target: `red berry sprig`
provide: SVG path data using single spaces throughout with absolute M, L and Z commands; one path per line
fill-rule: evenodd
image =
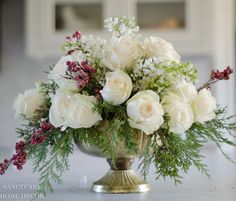
M 15 166 L 16 166 L 18 170 L 22 170 L 23 169 L 23 165 L 26 163 L 27 159 L 27 152 L 26 154 L 25 149 L 26 143 L 24 141 L 20 141 L 16 143 L 15 148 L 16 152 L 12 157 L 10 160 L 4 159 L 5 160 L 1 163 L 0 164 L 0 175 L 3 175 L 11 163 Z
M 43 131 L 41 132 L 46 132 L 54 128 L 55 128 L 51 123 L 44 121 L 46 122 L 41 122 L 40 125 L 40 129 Z
M 32 145 L 36 145 L 41 143 L 47 139 L 47 138 L 48 137 L 43 134 L 50 130 L 54 128 L 54 126 L 48 122 L 41 122 L 40 124 L 40 128 L 33 133 L 31 137 L 31 141 L 30 141 Z
M 81 63 L 73 61 L 67 61 L 67 76 L 64 78 L 71 79 L 75 80 L 79 89 L 82 89 L 87 86 L 90 82 L 93 74 L 95 74 L 97 70 L 88 63 L 88 61 L 82 61 Z
M 23 165 L 26 163 L 27 159 L 27 154 L 26 149 L 28 145 L 36 145 L 41 143 L 46 140 L 47 137 L 44 134 L 48 131 L 54 128 L 55 127 L 51 124 L 47 122 L 41 122 L 40 124 L 40 128 L 33 133 L 30 140 L 28 142 L 22 141 L 16 142 L 15 149 L 16 152 L 15 153 L 10 160 L 5 159 L 1 164 L 0 162 L 0 175 L 3 175 L 11 163 L 19 170 L 21 170 L 23 169 Z
M 31 143 L 32 145 L 36 145 L 41 143 L 46 140 L 47 137 L 44 135 L 43 134 L 41 130 L 37 130 L 31 137 Z
M 101 92 L 101 88 L 95 88 L 94 92 L 95 90 L 94 94 L 95 92 L 95 96 L 97 99 L 101 99 L 102 97 Z
M 97 69 L 92 67 L 88 62 L 89 61 L 84 61 L 82 62 L 81 62 L 80 66 L 82 67 L 83 71 L 84 71 L 91 74 L 95 74 L 97 70 Z
M 19 141 L 21 142 L 17 142 L 16 145 L 15 150 L 16 148 L 16 154 L 14 154 L 11 160 L 12 160 L 14 166 L 16 166 L 18 170 L 22 170 L 23 169 L 23 165 L 26 163 L 27 159 L 27 154 L 24 149 L 25 149 L 26 143 L 23 141 Z
M 6 174 L 5 173 L 6 169 L 7 171 L 9 161 L 6 159 L 1 163 L 0 164 L 0 175 Z
M 229 80 L 230 78 L 230 76 L 233 72 L 233 68 L 232 68 L 229 66 L 228 66 L 222 71 L 217 70 L 213 70 L 212 69 L 210 78 L 202 87 L 198 88 L 198 91 L 200 91 L 200 90 L 205 88 L 209 89 L 211 86 L 213 84 L 221 80 Z
M 83 51 L 81 47 L 80 38 L 81 40 L 81 35 L 80 31 L 76 31 L 72 36 L 73 37 L 67 36 L 66 39 L 66 43 L 67 43 L 71 44 L 69 45 L 70 47 L 72 42 L 73 44 L 75 41 L 79 44 L 76 45 L 78 46 L 73 49 L 71 49 L 67 51 L 67 55 L 71 55 L 75 50 L 81 50 Z
M 75 33 L 71 36 L 74 38 L 78 40 L 81 38 L 81 32 L 79 31 L 75 31 Z
M 72 35 L 72 37 L 68 36 L 66 37 L 66 41 L 70 42 L 72 39 L 80 40 L 81 36 L 81 32 L 79 31 L 75 31 Z
M 78 88 L 82 89 L 88 85 L 90 81 L 90 77 L 89 73 L 88 73 L 83 70 L 79 70 L 78 75 L 74 77 L 74 80 L 76 80 Z
M 67 70 L 70 72 L 78 72 L 79 68 L 78 70 L 76 62 L 67 61 L 66 65 L 67 63 Z
M 230 79 L 230 75 L 233 73 L 233 69 L 229 66 L 227 68 L 222 71 L 216 70 L 212 70 L 211 75 L 211 79 L 214 80 L 226 80 Z

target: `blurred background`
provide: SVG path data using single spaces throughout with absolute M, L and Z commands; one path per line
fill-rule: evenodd
M 29 88 L 33 88 L 35 81 L 44 80 L 48 77 L 44 72 L 51 65 L 57 63 L 62 53 L 60 48 L 66 36 L 71 35 L 75 30 L 79 30 L 84 34 L 90 33 L 98 36 L 105 37 L 103 26 L 103 21 L 106 17 L 126 15 L 131 16 L 135 16 L 143 36 L 150 35 L 159 36 L 171 42 L 182 57 L 182 61 L 190 61 L 198 67 L 200 75 L 199 85 L 208 79 L 210 71 L 215 68 L 222 69 L 229 65 L 235 69 L 235 63 L 236 53 L 235 49 L 236 27 L 235 23 L 236 13 L 235 0 L 24 0 L 1 0 L 0 3 L 0 160 L 11 155 L 16 138 L 15 128 L 20 126 L 20 122 L 14 118 L 14 112 L 12 109 L 12 103 L 17 94 Z M 217 98 L 218 103 L 228 105 L 230 113 L 236 113 L 235 108 L 235 76 L 228 82 L 223 82 L 213 88 L 213 92 Z M 92 164 L 96 161 L 98 172 L 103 174 L 107 166 L 103 160 L 92 158 L 76 152 L 71 160 L 75 163 L 81 163 L 85 162 L 86 167 L 82 167 L 76 178 L 80 181 L 88 181 L 90 172 L 95 171 Z M 212 148 L 208 154 L 211 160 L 206 162 L 211 166 L 212 160 L 218 164 L 218 157 L 215 156 L 216 148 Z M 236 168 L 222 158 L 222 165 L 226 165 L 232 173 L 231 176 L 236 174 Z M 235 156 L 235 150 L 228 151 Z M 12 179 L 17 178 L 18 172 Z M 192 173 L 199 176 L 199 173 Z M 72 169 L 77 170 L 72 165 Z M 32 174 L 28 174 L 33 178 Z

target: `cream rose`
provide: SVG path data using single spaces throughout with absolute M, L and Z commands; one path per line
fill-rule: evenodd
M 127 105 L 127 112 L 129 124 L 132 128 L 136 128 L 141 130 L 145 133 L 147 134 L 151 134 L 159 128 L 163 122 L 163 116 L 164 112 L 162 106 L 159 102 L 159 97 L 154 91 L 150 90 L 146 90 L 136 93 L 132 98 L 128 100 Z
M 184 102 L 183 98 L 178 95 L 171 90 L 171 92 L 170 90 L 164 98 L 163 97 L 162 104 L 166 106 L 167 106 L 178 103 L 179 102 Z
M 140 57 L 141 57 L 141 48 L 138 43 L 137 40 L 129 36 L 123 36 L 119 38 L 113 38 L 107 41 L 104 46 L 102 52 L 102 62 L 105 66 L 111 70 L 121 69 L 130 68 L 134 62 L 134 61 Z
M 176 52 L 171 44 L 161 38 L 157 37 L 150 37 L 145 39 L 143 44 L 144 50 L 148 58 L 149 57 L 158 57 L 164 59 L 162 60 L 167 60 L 179 62 L 180 58 L 179 54 Z
M 192 106 L 194 113 L 195 122 L 205 123 L 203 122 L 208 121 L 209 121 L 213 119 L 216 116 L 214 111 L 216 108 L 216 100 L 212 95 L 210 91 L 206 89 L 202 89 L 193 101 Z
M 51 100 L 52 104 L 49 111 L 49 120 L 52 125 L 56 127 L 59 127 L 64 125 L 65 119 L 65 112 L 69 104 L 69 100 L 70 94 L 68 94 L 64 91 L 60 90 L 57 90 L 56 94 Z
M 62 88 L 63 88 L 70 91 L 78 91 L 78 89 L 77 84 L 75 80 L 65 78 L 67 67 L 67 61 L 71 61 L 73 60 L 71 55 L 66 55 L 68 56 L 63 56 L 55 66 L 52 70 L 49 75 L 49 79 L 51 79 L 55 81 L 61 89 Z
M 192 109 L 190 105 L 186 103 L 179 101 L 168 101 L 172 103 L 164 105 L 164 109 L 170 118 L 170 119 L 168 123 L 170 130 L 171 131 L 175 133 L 182 133 L 190 128 L 194 121 L 194 119 Z
M 187 82 L 184 80 L 181 81 L 176 84 L 175 85 L 173 91 L 175 93 L 183 99 L 186 103 L 190 103 L 196 96 L 197 95 L 197 91 L 195 87 L 192 82 Z
M 93 96 L 88 96 L 79 94 L 75 94 L 69 98 L 69 103 L 65 113 L 65 126 L 67 126 L 75 129 L 78 128 L 88 128 L 92 126 L 98 122 L 100 120 L 102 120 L 101 115 L 93 110 L 94 105 L 96 102 L 96 98 Z
M 18 119 L 19 118 L 22 116 L 26 117 L 27 119 L 31 119 L 34 117 L 35 113 L 36 110 L 40 108 L 40 106 L 44 104 L 45 103 L 45 99 L 42 93 L 41 94 L 38 88 L 35 89 L 26 90 L 24 93 L 25 94 L 19 94 L 17 98 L 15 98 L 13 105 L 13 110 L 14 108 L 16 112 L 15 115 Z
M 117 71 L 106 73 L 106 83 L 102 90 L 101 89 L 101 94 L 104 100 L 112 104 L 117 105 L 121 104 L 122 103 L 128 99 L 131 93 L 132 89 L 132 81 L 128 74 L 120 70 L 115 70 Z

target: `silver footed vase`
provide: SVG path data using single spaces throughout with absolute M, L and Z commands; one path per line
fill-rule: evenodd
M 100 179 L 94 182 L 91 188 L 92 191 L 100 193 L 139 193 L 146 192 L 150 190 L 150 185 L 146 181 L 139 177 L 131 167 L 135 159 L 140 154 L 135 155 L 129 154 L 126 150 L 123 143 L 119 143 L 119 144 L 116 148 L 117 159 L 113 162 L 108 157 L 107 161 L 110 166 L 110 170 Z M 104 157 L 102 153 L 98 148 L 82 142 L 83 143 L 77 142 L 75 139 L 75 142 L 80 151 L 89 155 L 97 157 Z M 140 133 L 137 138 L 136 141 L 138 148 L 139 153 L 144 150 L 145 142 L 145 135 Z

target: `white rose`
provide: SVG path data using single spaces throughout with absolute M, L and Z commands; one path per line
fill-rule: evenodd
M 179 62 L 180 58 L 180 57 L 171 44 L 161 38 L 157 37 L 149 37 L 144 40 L 144 45 L 143 43 L 144 50 L 148 58 L 149 57 L 159 57 L 163 59 L 163 60 L 167 60 Z
M 75 94 L 69 98 L 69 104 L 65 114 L 65 125 L 72 128 L 76 129 L 77 128 L 88 128 L 92 126 L 98 122 L 100 120 L 102 120 L 101 115 L 93 110 L 94 105 L 96 102 L 96 98 L 93 96 L 88 96 L 79 94 Z
M 168 101 L 172 103 L 164 105 L 164 109 L 167 114 L 168 112 L 168 116 L 170 117 L 168 124 L 170 128 L 170 132 L 171 131 L 175 133 L 182 133 L 190 128 L 193 123 L 194 119 L 192 109 L 189 104 L 183 102 L 177 101 Z
M 16 117 L 19 118 L 22 116 L 26 117 L 27 119 L 31 119 L 34 117 L 35 113 L 36 110 L 40 108 L 40 106 L 44 104 L 45 103 L 45 99 L 42 93 L 37 89 L 35 89 L 25 90 L 24 94 L 19 94 L 17 98 L 14 100 L 13 107 L 15 109 L 16 113 Z
M 141 55 L 141 48 L 138 43 L 137 40 L 131 37 L 127 36 L 123 36 L 119 38 L 113 38 L 107 41 L 104 46 L 103 48 L 102 55 L 102 62 L 105 66 L 111 70 L 121 69 L 130 68 L 136 59 L 138 59 Z
M 197 122 L 204 123 L 202 122 L 213 120 L 211 119 L 215 118 L 215 114 L 214 110 L 216 109 L 216 100 L 212 95 L 210 91 L 206 89 L 202 89 L 193 101 L 192 106 L 194 112 L 195 122 Z
M 59 127 L 64 125 L 65 120 L 64 115 L 65 117 L 65 112 L 69 104 L 69 100 L 70 94 L 65 93 L 65 91 L 59 90 L 57 90 L 56 95 L 51 99 L 52 104 L 49 111 L 49 120 L 52 125 L 56 127 Z
M 106 73 L 106 83 L 102 91 L 101 89 L 101 94 L 104 100 L 115 105 L 118 105 L 122 103 L 128 99 L 131 93 L 132 89 L 132 81 L 128 74 L 127 74 L 120 70 L 115 70 L 117 71 Z
M 175 93 L 171 91 L 170 90 L 164 98 L 163 97 L 162 104 L 166 106 L 178 103 L 179 102 L 184 102 L 182 97 L 181 97 Z
M 181 81 L 176 84 L 175 85 L 173 91 L 175 93 L 178 95 L 187 103 L 191 102 L 196 96 L 197 95 L 197 91 L 195 87 L 192 82 L 187 82 L 184 80 Z
M 62 88 L 63 88 L 67 90 L 74 91 L 78 91 L 78 89 L 77 84 L 75 80 L 65 78 L 67 67 L 67 61 L 71 61 L 73 60 L 71 55 L 66 55 L 68 56 L 63 56 L 55 66 L 52 70 L 49 75 L 49 79 L 51 79 L 55 81 L 61 89 Z
M 164 112 L 162 106 L 159 102 L 159 97 L 154 91 L 150 90 L 147 90 L 136 93 L 132 98 L 128 100 L 127 104 L 127 108 L 128 120 L 131 127 L 139 129 L 143 131 L 147 134 L 151 134 L 155 131 L 159 129 L 159 128 L 163 122 L 163 116 Z

